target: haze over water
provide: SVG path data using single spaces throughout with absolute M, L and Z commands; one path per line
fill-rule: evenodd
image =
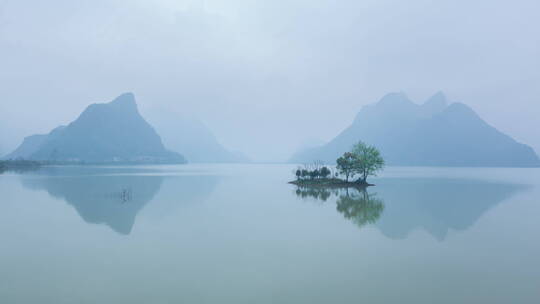
M 295 165 L 188 165 L 177 166 L 99 167 L 44 167 L 35 172 L 0 174 L 0 243 L 0 303 L 371 303 L 536 303 L 540 297 L 540 254 L 539 223 L 540 169 L 390 167 L 372 181 L 377 185 L 366 191 L 304 191 L 288 184 Z

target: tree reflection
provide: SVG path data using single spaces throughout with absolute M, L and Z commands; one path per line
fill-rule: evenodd
M 418 178 L 408 177 L 406 178 L 382 178 L 378 180 L 376 189 L 377 195 L 370 193 L 375 188 L 367 188 L 351 187 L 347 188 L 305 187 L 295 188 L 296 195 L 306 200 L 314 200 L 326 204 L 333 201 L 337 205 L 336 209 L 345 218 L 354 222 L 360 227 L 371 223 L 378 228 L 383 235 L 392 239 L 405 239 L 414 229 L 423 229 L 438 240 L 444 241 L 450 230 L 464 231 L 472 227 L 488 210 L 512 197 L 517 193 L 529 188 L 531 186 L 500 181 L 489 181 L 460 178 L 443 178 L 427 177 Z
M 384 209 L 384 204 L 382 200 L 375 197 L 375 194 L 369 194 L 364 188 L 361 191 L 351 194 L 347 190 L 346 195 L 340 195 L 336 202 L 337 206 L 336 208 L 338 212 L 342 213 L 345 218 L 351 220 L 360 227 L 361 227 L 367 224 L 375 224 L 382 214 Z
M 335 191 L 333 192 L 328 189 L 324 188 L 297 188 L 295 194 L 303 199 L 308 198 L 314 198 L 321 201 L 326 202 L 328 199 L 332 194 L 336 194 Z
M 331 197 L 336 197 L 336 210 L 340 213 L 347 219 L 352 221 L 361 228 L 367 224 L 374 224 L 381 216 L 384 210 L 384 203 L 382 199 L 377 198 L 374 193 L 369 193 L 366 188 L 336 188 L 314 187 L 298 187 L 295 192 L 296 195 L 304 199 L 308 198 L 312 198 L 326 203 Z

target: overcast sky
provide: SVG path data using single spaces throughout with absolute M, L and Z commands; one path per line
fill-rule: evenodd
M 209 0 L 203 1 L 161 0 L 131 1 L 109 0 L 0 0 L 0 152 L 10 152 L 26 135 L 48 132 L 56 126 L 70 122 L 91 102 L 106 102 L 126 91 L 134 92 L 142 112 L 157 106 L 196 116 L 205 122 L 226 147 L 244 152 L 258 161 L 284 161 L 299 147 L 309 143 L 329 140 L 349 124 L 363 105 L 374 102 L 388 92 L 403 91 L 419 103 L 441 89 L 452 100 L 466 103 L 488 122 L 509 135 L 540 150 L 540 0 L 497 1 L 355 0 Z

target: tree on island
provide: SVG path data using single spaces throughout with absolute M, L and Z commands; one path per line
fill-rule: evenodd
M 383 169 L 385 164 L 384 160 L 381 155 L 379 150 L 375 147 L 364 143 L 360 141 L 353 148 L 352 152 L 358 160 L 357 164 L 356 169 L 361 178 L 361 183 L 367 183 L 367 178 L 370 176 L 376 176 L 377 172 Z
M 302 168 L 297 168 L 294 173 L 298 181 L 315 181 L 326 180 L 333 172 L 326 166 L 325 166 L 320 162 L 315 162 L 312 164 L 307 164 Z
M 319 174 L 322 178 L 326 179 L 330 174 L 331 176 L 331 172 L 330 169 L 327 169 L 329 168 L 325 166 L 320 169 Z
M 345 176 L 346 180 L 344 181 L 349 182 L 349 178 L 353 178 L 354 176 L 357 172 L 358 160 L 356 156 L 351 152 L 346 152 L 340 157 L 336 160 L 337 165 L 336 167 L 340 174 Z
M 385 163 L 378 149 L 373 146 L 368 145 L 362 142 L 359 142 L 353 146 L 351 151 L 345 153 L 336 160 L 336 167 L 335 178 L 332 170 L 321 162 L 315 162 L 312 164 L 307 164 L 298 168 L 293 172 L 296 176 L 296 181 L 290 182 L 297 185 L 310 186 L 368 186 L 367 178 L 374 175 L 383 168 Z M 340 175 L 345 177 L 345 180 L 339 178 Z M 354 181 L 354 176 L 360 177 Z
M 373 146 L 368 145 L 360 141 L 352 147 L 352 151 L 344 153 L 343 155 L 336 160 L 338 172 L 346 177 L 346 182 L 349 182 L 349 178 L 353 178 L 355 175 L 359 175 L 360 177 L 356 182 L 364 184 L 367 184 L 367 178 L 370 176 L 375 176 L 378 171 L 382 170 L 385 163 L 378 149 Z

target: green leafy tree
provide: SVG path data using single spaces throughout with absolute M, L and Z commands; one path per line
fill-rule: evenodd
M 323 178 L 327 178 L 331 173 L 329 169 L 325 166 L 326 167 L 321 168 L 320 172 L 320 176 Z
M 359 142 L 354 145 L 351 152 L 347 152 L 337 159 L 337 168 L 340 174 L 345 176 L 347 182 L 356 175 L 360 176 L 357 182 L 367 183 L 367 179 L 369 176 L 373 176 L 384 167 L 384 161 L 378 149 L 373 146 L 368 145 L 362 142 Z
M 303 177 L 304 179 L 308 177 L 309 177 L 309 171 L 305 169 L 302 169 L 301 172 L 302 179 Z
M 375 146 L 368 145 L 362 142 L 358 142 L 352 149 L 352 153 L 354 156 L 355 163 L 354 166 L 354 172 L 361 176 L 359 180 L 363 183 L 367 183 L 367 178 L 370 176 L 376 176 L 377 172 L 383 169 L 385 164 L 384 160 L 381 155 L 379 150 Z
M 297 180 L 300 180 L 302 176 L 302 173 L 300 169 L 297 169 L 295 173 L 295 174 L 297 178 Z
M 340 157 L 336 160 L 337 165 L 336 167 L 340 174 L 344 175 L 346 179 L 346 182 L 348 182 L 349 178 L 353 178 L 357 171 L 356 169 L 358 165 L 358 161 L 356 156 L 352 153 L 350 152 L 346 152 Z

